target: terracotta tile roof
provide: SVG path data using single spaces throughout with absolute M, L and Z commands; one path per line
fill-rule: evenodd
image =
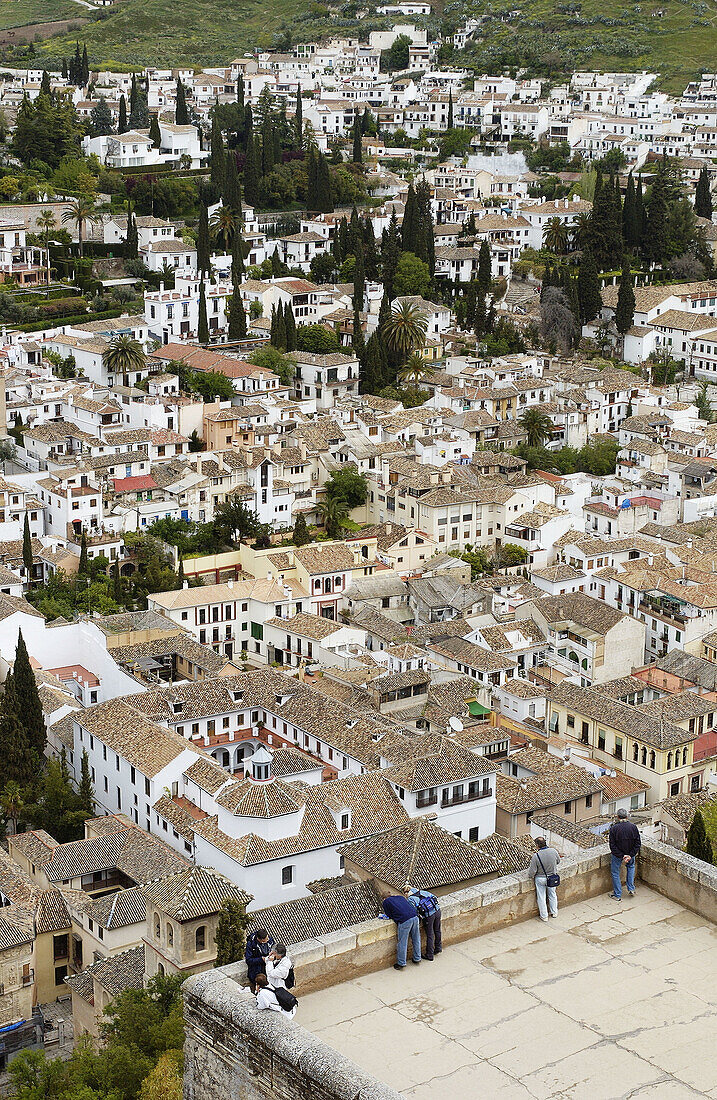
M 586 769 L 565 763 L 559 770 L 547 772 L 530 779 L 516 780 L 498 772 L 496 793 L 498 808 L 510 814 L 525 813 L 531 810 L 543 809 L 591 794 L 600 794 L 602 789 L 597 781 Z
M 145 886 L 143 890 L 148 902 L 181 923 L 217 913 L 226 899 L 238 900 L 246 906 L 253 900 L 252 896 L 247 894 L 221 875 L 214 871 L 196 866 Z
M 255 911 L 250 916 L 249 932 L 263 927 L 269 929 L 277 942 L 282 942 L 289 947 L 315 937 L 332 933 L 378 916 L 380 908 L 377 896 L 368 882 L 356 882 L 314 893 L 309 896 Z
M 603 790 L 603 802 L 609 802 L 649 790 L 649 784 L 619 772 L 615 776 L 603 775 L 597 778 Z
M 88 976 L 108 992 L 113 999 L 128 988 L 139 989 L 143 988 L 145 968 L 144 946 L 139 946 L 98 961 L 76 975 L 65 979 L 67 985 L 78 995 L 88 1000 L 89 983 Z
M 299 788 L 281 780 L 274 779 L 264 782 L 257 782 L 249 778 L 240 781 L 236 781 L 224 788 L 215 801 L 237 817 L 262 818 L 273 818 L 285 815 L 298 813 L 305 801 L 303 794 Z

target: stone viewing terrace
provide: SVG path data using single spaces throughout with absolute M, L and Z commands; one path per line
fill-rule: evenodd
M 291 952 L 296 961 L 299 1008 L 295 1022 L 255 1010 L 252 998 L 237 989 L 245 971 L 241 964 L 194 977 L 185 986 L 187 1026 L 185 1097 L 189 1100 L 224 1100 L 226 1096 L 363 1100 L 494 1098 L 676 1100 L 717 1094 L 717 870 L 659 843 L 644 843 L 636 898 L 609 899 L 609 855 L 605 847 L 562 861 L 561 909 L 556 920 L 536 921 L 533 886 L 522 872 L 443 897 L 446 950 L 433 961 L 393 971 L 395 930 L 388 922 L 372 921 L 298 945 Z

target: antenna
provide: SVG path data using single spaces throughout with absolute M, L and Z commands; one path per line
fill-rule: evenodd
M 449 720 L 449 726 L 452 731 L 457 732 L 461 732 L 464 730 L 464 726 L 462 722 L 459 718 L 455 717 L 451 717 Z

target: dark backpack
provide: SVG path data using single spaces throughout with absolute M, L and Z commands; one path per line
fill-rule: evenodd
M 286 989 L 291 989 L 296 985 L 294 967 L 292 966 L 289 970 L 285 983 Z
M 279 1005 L 284 1011 L 291 1012 L 298 1004 L 298 1000 L 288 989 L 281 987 L 277 987 L 273 991 Z
M 439 906 L 438 902 L 435 896 L 429 892 L 421 892 L 418 896 L 418 912 L 421 917 L 426 917 L 438 910 Z

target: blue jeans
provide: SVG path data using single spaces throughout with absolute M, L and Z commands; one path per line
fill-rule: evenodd
M 620 873 L 623 862 L 622 857 L 611 855 L 611 873 L 614 893 L 619 899 L 622 895 L 622 891 Z M 635 889 L 635 879 L 636 859 L 634 856 L 626 866 L 626 885 L 629 893 L 633 893 Z
M 420 925 L 418 915 L 401 923 L 397 924 L 397 963 L 401 966 L 405 966 L 407 961 L 407 951 L 409 934 L 412 942 L 412 957 L 414 962 L 421 962 L 421 946 Z

